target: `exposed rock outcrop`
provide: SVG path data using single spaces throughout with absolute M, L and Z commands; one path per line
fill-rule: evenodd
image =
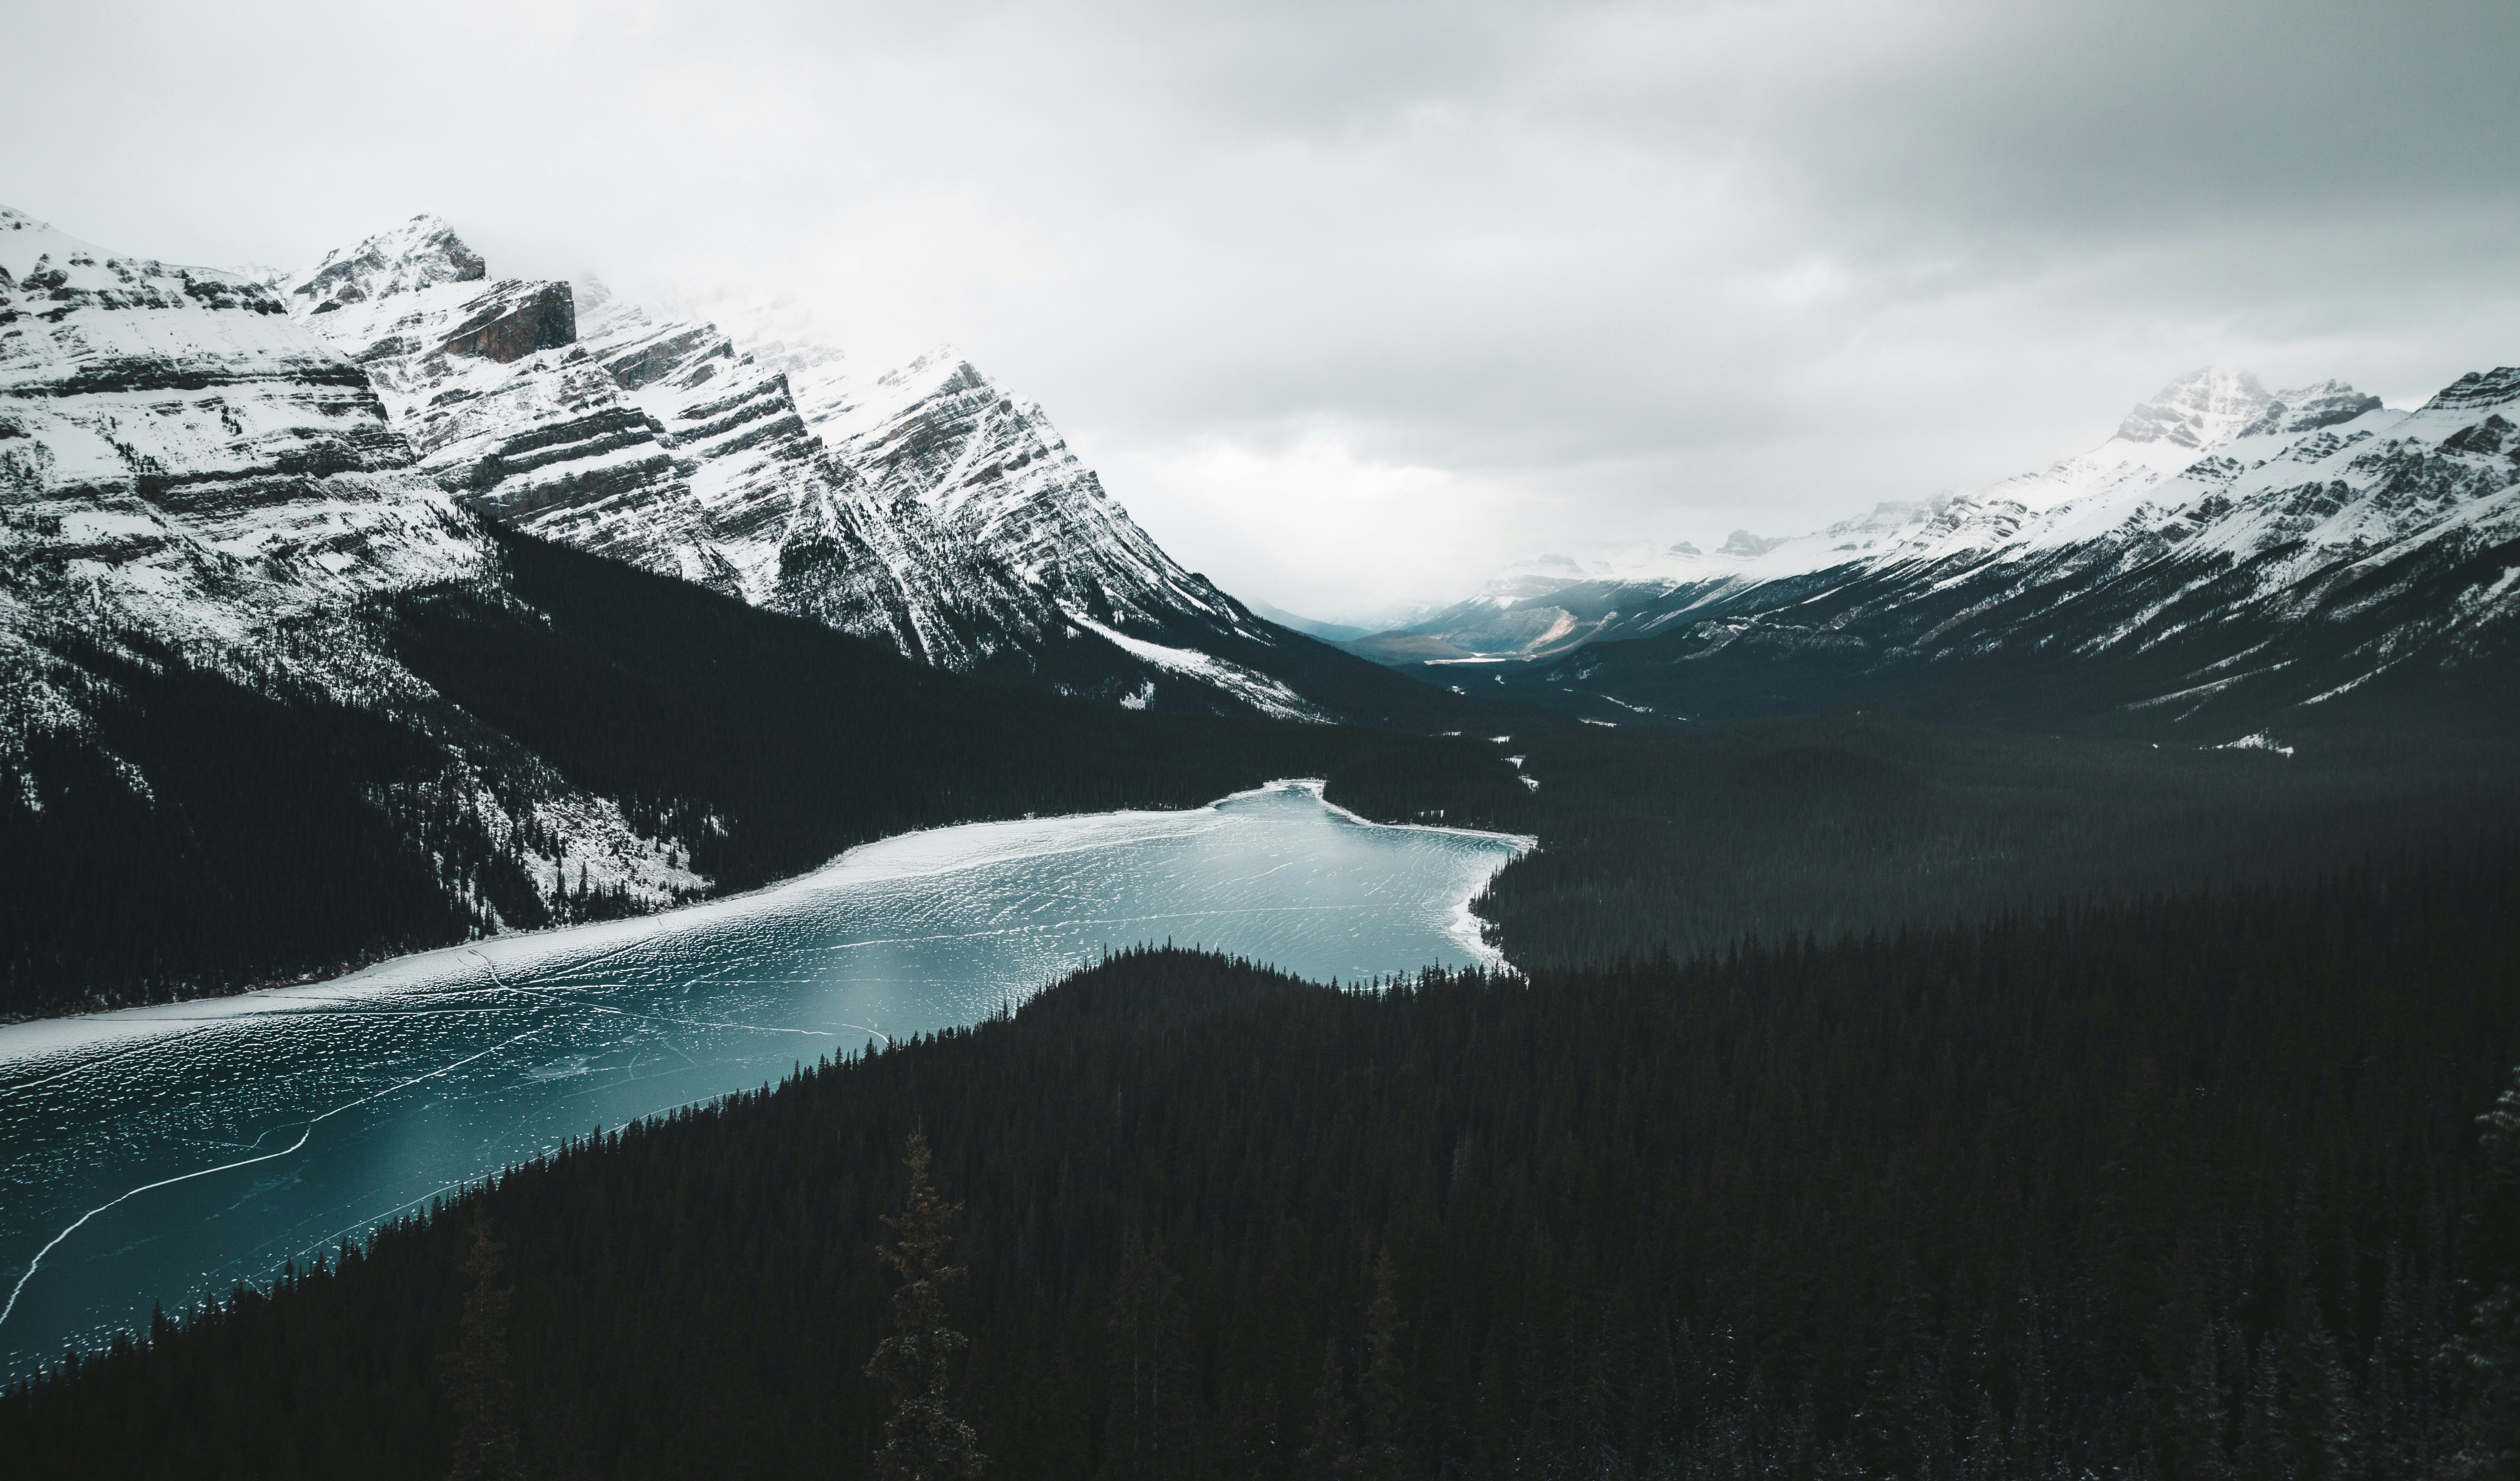
M 292 312 L 364 368 L 428 472 L 473 509 L 526 530 L 880 641 L 930 664 L 1025 677 L 1102 698 L 1313 719 L 1343 708 L 1308 695 L 1291 671 L 1347 661 L 1267 623 L 1167 557 L 1075 457 L 1038 405 L 1014 398 L 951 350 L 865 379 L 834 348 L 762 329 L 747 347 L 708 323 L 650 313 L 596 285 L 488 281 L 484 264 L 443 223 L 425 216 L 328 259 L 286 288 Z

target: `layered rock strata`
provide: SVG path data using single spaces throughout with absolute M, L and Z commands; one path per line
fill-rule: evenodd
M 950 350 L 866 380 L 827 345 L 763 338 L 757 355 L 708 323 L 654 314 L 589 285 L 497 281 L 445 223 L 425 216 L 329 258 L 285 288 L 292 312 L 366 371 L 428 474 L 473 509 L 525 530 L 879 641 L 937 666 L 1029 677 L 1092 696 L 1310 719 L 1327 711 L 1282 675 L 1285 645 L 1310 643 L 1272 627 L 1165 555 L 1074 456 L 1037 404 L 1016 399 Z

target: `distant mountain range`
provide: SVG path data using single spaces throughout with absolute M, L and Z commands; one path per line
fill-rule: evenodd
M 2520 368 L 2466 375 L 2410 413 L 2334 381 L 2271 393 L 2245 372 L 2196 371 L 2134 409 L 2101 447 L 1977 492 L 1875 509 L 1801 538 L 1766 540 L 1740 532 L 1712 554 L 1681 544 L 1608 570 L 1559 559 L 1526 562 L 1470 600 L 1407 628 L 1349 643 L 1350 649 L 1432 677 L 1477 675 L 1482 686 L 1611 723 L 1800 712 L 1868 699 L 1927 714 L 2013 726 L 2064 726 L 2248 740 L 2266 726 L 2318 725 L 2338 701 L 2498 713 L 2520 622 Z

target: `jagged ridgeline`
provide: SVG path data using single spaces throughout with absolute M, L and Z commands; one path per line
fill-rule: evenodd
M 1163 558 L 1061 447 L 970 463 L 1024 419 L 968 380 L 885 423 L 885 454 L 844 460 L 803 423 L 785 379 L 703 325 L 660 325 L 614 304 L 583 338 L 569 285 L 498 282 L 444 227 L 424 222 L 285 284 L 112 253 L 0 208 L 0 1015 L 235 988 L 499 930 L 653 909 L 808 868 L 851 843 L 907 828 L 1034 812 L 1193 804 L 1275 776 L 1320 773 L 1349 751 L 1423 747 L 1377 791 L 1404 814 L 1477 811 L 1450 789 L 1512 790 L 1505 766 L 1440 739 L 1372 740 L 1308 722 L 1339 717 L 1424 730 L 1489 729 L 1501 707 L 1476 705 L 1261 622 Z M 1030 639 L 981 608 L 850 605 L 832 582 L 923 574 L 943 592 L 987 595 L 1000 567 L 1023 570 Z M 925 530 L 947 504 L 987 527 L 923 534 L 906 564 L 832 533 L 856 518 Z M 855 470 L 914 461 L 943 459 L 929 481 L 871 493 Z M 812 602 L 780 599 L 789 549 L 829 579 Z M 1201 650 L 1149 612 L 1176 599 L 1212 627 Z M 897 628 L 856 619 L 876 607 L 907 613 Z
M 1351 645 L 1399 664 L 1483 651 L 1535 662 L 1424 669 L 1430 676 L 1485 673 L 1481 685 L 1614 723 L 1812 713 L 1858 701 L 2000 728 L 2110 732 L 2210 745 L 2260 735 L 2302 744 L 2454 732 L 2508 737 L 2520 684 L 2520 367 L 2466 374 L 2409 413 L 2336 381 L 2270 391 L 2245 372 L 2197 371 L 2138 405 L 2100 447 L 1975 492 L 1892 504 L 1798 539 L 1760 539 L 1742 531 L 1711 554 L 1687 545 L 1592 568 L 1565 559 L 1526 563 L 1474 599 L 1409 628 Z
M 736 306 L 739 334 L 696 315 L 648 310 L 591 282 L 499 280 L 444 221 L 424 215 L 280 284 L 289 312 L 364 369 L 424 471 L 474 509 L 515 527 L 869 638 L 940 667 L 1024 679 L 1133 705 L 1456 729 L 1475 723 L 1445 690 L 1411 683 L 1265 620 L 1162 551 L 1075 456 L 1039 404 L 1014 396 L 951 348 L 888 370 L 862 370 L 773 307 Z
M 30 1473 L 444 1476 L 457 1430 L 447 1354 L 484 1345 L 464 1323 L 478 1229 L 504 1246 L 506 1392 L 530 1475 L 863 1475 L 886 1409 L 865 1374 L 893 1287 L 873 1250 L 904 1193 L 903 1142 L 923 1125 L 942 1197 L 962 1202 L 950 1321 L 973 1340 L 953 1396 L 998 1474 L 1031 1476 L 2137 1477 L 2222 1481 L 2445 1475 L 2478 1367 L 2435 1360 L 2511 1269 L 2520 1145 L 2489 1176 L 2476 1125 L 2520 1057 L 2520 851 L 2508 839 L 2292 885 L 2001 919 L 1980 925 L 1507 979 L 1439 976 L 1345 995 L 1207 956 L 1134 953 L 1051 988 L 1010 1017 L 806 1072 L 781 1087 L 581 1143 L 262 1292 L 241 1292 L 0 1399 L 0 1447 Z

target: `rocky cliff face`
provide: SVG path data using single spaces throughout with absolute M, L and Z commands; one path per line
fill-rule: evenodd
M 711 324 L 652 313 L 593 285 L 498 281 L 445 224 L 425 216 L 341 252 L 284 286 L 291 312 L 364 369 L 428 473 L 472 508 L 535 534 L 708 585 L 733 596 L 886 643 L 938 666 L 1037 679 L 1082 695 L 1131 702 L 1321 719 L 1343 706 L 1306 695 L 1285 671 L 1342 661 L 1263 621 L 1164 555 L 1068 449 L 1038 405 L 1013 398 L 962 357 L 945 350 L 878 376 L 861 378 L 838 351 L 761 327 L 742 345 Z
M 30 746 L 72 761 L 97 747 L 99 708 L 127 702 L 115 674 L 161 673 L 175 663 L 240 688 L 267 706 L 335 705 L 390 717 L 425 769 L 397 777 L 376 805 L 400 817 L 461 813 L 469 848 L 515 875 L 518 900 L 582 873 L 639 903 L 663 904 L 706 885 L 672 863 L 673 843 L 638 834 L 612 801 L 574 790 L 505 738 L 484 735 L 398 663 L 381 624 L 392 598 L 447 583 L 496 583 L 487 534 L 414 451 L 365 369 L 290 313 L 284 293 L 254 279 L 94 248 L 16 210 L 0 208 L 0 769 L 14 803 L 39 813 L 67 773 L 30 764 Z M 325 319 L 357 316 L 381 304 L 445 304 L 443 316 L 389 314 L 394 329 L 452 364 L 483 363 L 537 336 L 565 343 L 566 301 L 510 284 L 481 288 L 478 259 L 417 233 L 435 257 L 352 255 L 309 275 Z M 501 925 L 473 871 L 444 882 L 486 930 Z M 152 785 L 138 769 L 114 763 L 137 796 Z M 450 869 L 455 846 L 439 837 L 438 863 Z
M 270 289 L 228 274 L 110 253 L 13 210 L 0 209 L 0 506 L 7 521 L 0 599 L 19 613 L 12 630 L 45 617 L 127 621 L 174 638 L 240 639 L 285 615 L 476 570 L 482 555 L 475 533 L 441 488 L 415 472 L 411 455 L 358 367 L 293 323 Z

